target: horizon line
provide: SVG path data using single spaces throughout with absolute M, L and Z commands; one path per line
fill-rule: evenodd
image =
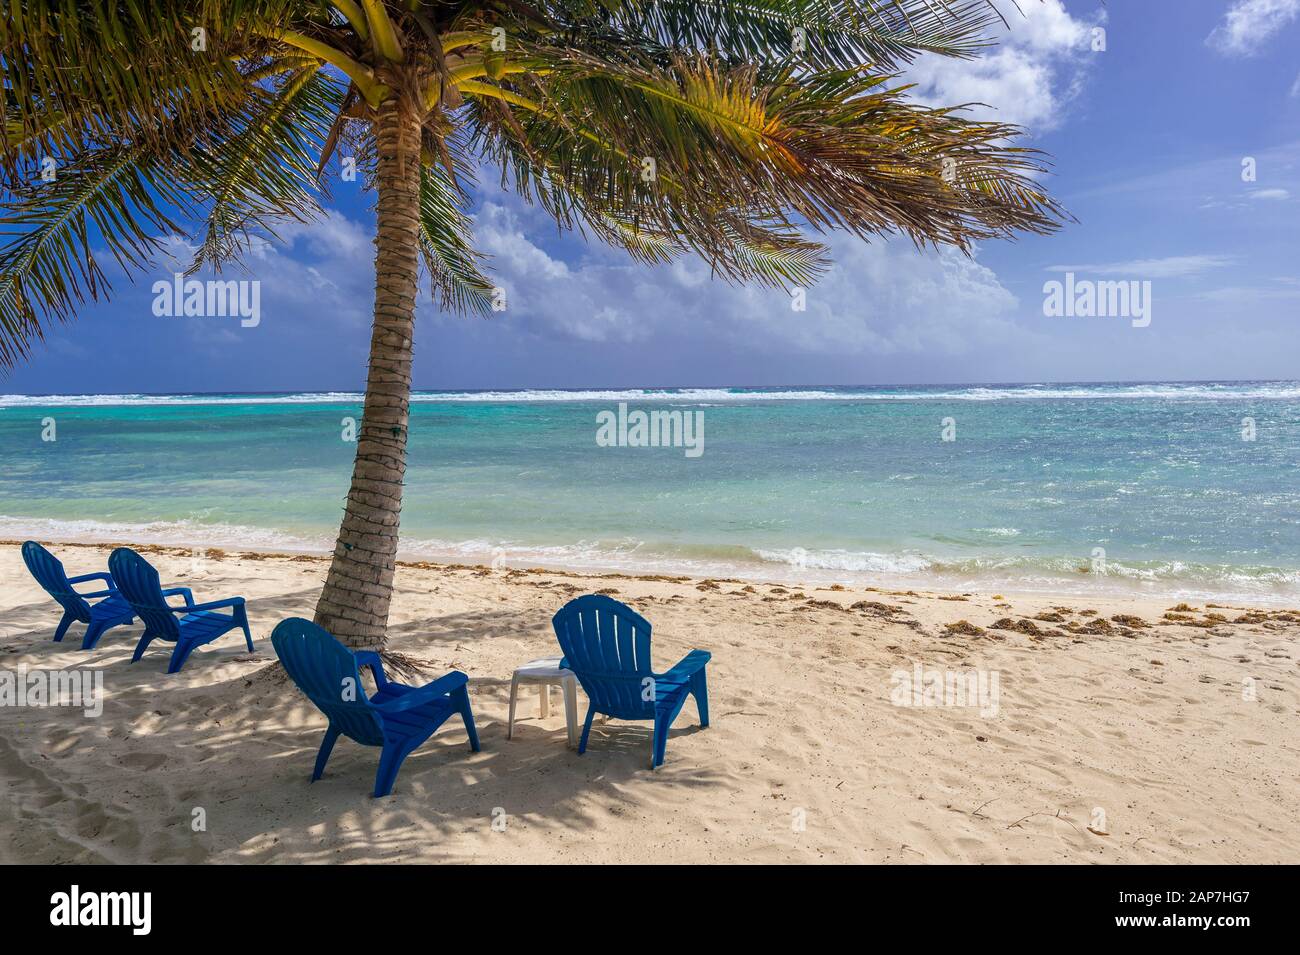
M 543 391 L 574 392 L 597 391 L 620 392 L 645 391 L 728 390 L 748 391 L 773 390 L 928 388 L 1010 388 L 1086 386 L 1283 384 L 1300 382 L 1300 378 L 1268 378 L 1228 379 L 1206 378 L 1202 379 L 1120 379 L 1009 381 L 875 383 L 837 384 L 813 383 L 779 385 L 771 384 L 608 385 L 433 388 L 411 388 L 411 394 L 521 393 Z M 0 397 L 46 398 L 61 397 L 160 397 L 279 396 L 317 394 L 365 394 L 364 386 L 357 388 L 315 388 L 288 390 L 244 391 L 221 391 L 115 392 L 105 391 L 83 392 L 0 392 Z

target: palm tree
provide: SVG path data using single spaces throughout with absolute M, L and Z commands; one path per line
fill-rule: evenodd
M 374 319 L 362 421 L 344 517 L 315 620 L 354 646 L 383 647 L 395 565 L 407 438 L 414 316 L 421 259 L 444 309 L 488 312 L 494 288 L 472 243 L 466 190 L 478 168 L 489 167 L 563 226 L 588 231 L 650 265 L 697 253 L 725 280 L 783 286 L 810 284 L 830 263 L 806 233 L 840 227 L 864 237 L 903 232 L 923 247 L 1055 229 L 1063 213 L 1034 180 L 1041 167 L 1034 151 L 1014 144 L 1020 130 L 909 102 L 892 73 L 920 52 L 973 57 L 998 13 L 986 0 L 312 0 L 13 0 L 0 40 L 5 100 L 0 186 L 5 190 L 0 253 L 0 366 L 23 359 L 51 320 L 68 320 L 81 302 L 108 294 L 103 249 L 130 273 L 148 267 L 161 238 L 195 227 L 199 241 L 192 268 L 219 268 L 285 219 L 310 220 L 341 144 L 358 159 L 377 195 Z

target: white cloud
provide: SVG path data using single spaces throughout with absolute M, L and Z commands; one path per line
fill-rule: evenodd
M 521 213 L 502 202 L 487 201 L 475 217 L 474 232 L 476 242 L 489 257 L 491 276 L 505 289 L 508 320 L 520 319 L 526 329 L 542 334 L 596 342 L 637 340 L 646 336 L 646 329 L 627 308 L 626 298 L 615 292 L 637 280 L 637 270 L 630 262 L 618 264 L 594 261 L 574 267 L 547 252 L 526 235 Z M 539 230 L 545 227 L 529 209 L 525 214 Z
M 353 220 L 338 211 L 328 211 L 323 217 L 308 223 L 289 222 L 277 227 L 278 240 L 253 235 L 240 263 L 224 266 L 221 278 L 260 280 L 262 324 L 306 320 L 321 324 L 368 325 L 372 319 L 374 278 L 372 236 L 365 223 Z M 187 270 L 197 247 L 181 236 L 162 237 L 164 248 L 154 268 L 145 273 L 145 290 L 156 279 L 170 279 L 172 272 Z M 216 327 L 213 323 L 194 322 L 192 328 L 207 335 Z M 210 277 L 213 273 L 205 268 L 195 278 Z
M 989 268 L 952 250 L 922 252 L 902 238 L 866 242 L 840 232 L 828 237 L 833 268 L 806 293 L 806 311 L 793 311 L 788 292 L 729 285 L 712 277 L 708 265 L 688 255 L 658 269 L 638 265 L 621 252 L 595 244 L 584 250 L 581 261 L 559 261 L 528 237 L 548 231 L 542 218 L 513 197 L 499 196 L 485 203 L 475 222 L 475 233 L 491 258 L 493 276 L 507 290 L 508 312 L 501 318 L 536 336 L 595 342 L 636 343 L 666 336 L 721 341 L 736 349 L 838 355 L 931 352 L 960 353 L 976 342 L 1007 340 L 1017 331 L 1009 317 L 1017 302 Z
M 930 55 L 923 56 L 906 69 L 906 79 L 918 83 L 913 95 L 929 105 L 981 104 L 971 110 L 976 117 L 1018 124 L 1038 130 L 1052 129 L 1062 123 L 1067 105 L 1080 92 L 1089 66 L 1106 53 L 1092 51 L 1093 30 L 1107 20 L 1104 9 L 1087 18 L 1076 18 L 1066 11 L 1061 0 L 1036 0 L 1006 12 L 1009 29 L 994 49 L 970 61 Z
M 373 226 L 349 219 L 341 213 L 331 210 L 321 218 L 308 222 L 290 221 L 277 227 L 277 233 L 283 241 L 291 245 L 301 242 L 314 254 L 326 258 L 351 259 L 357 258 L 370 262 L 374 256 Z
M 1265 200 L 1280 201 L 1288 199 L 1291 196 L 1288 190 L 1280 188 L 1259 189 L 1248 194 L 1250 198 L 1256 200 Z
M 808 312 L 792 313 L 787 302 L 755 316 L 768 334 L 808 351 L 866 354 L 918 353 L 933 350 L 953 355 L 966 351 L 974 344 L 1010 340 L 1018 331 L 1010 317 L 1018 302 L 991 269 L 951 248 L 921 252 L 908 240 L 897 238 L 867 242 L 839 232 L 828 239 L 834 265 L 830 273 L 808 292 Z
M 1234 260 L 1232 256 L 1200 254 L 1196 255 L 1141 259 L 1101 264 L 1058 265 L 1048 266 L 1047 272 L 1069 272 L 1114 275 L 1120 274 L 1152 278 L 1167 278 L 1189 276 L 1211 269 L 1229 266 Z
M 1272 37 L 1300 15 L 1300 0 L 1236 0 L 1226 12 L 1223 21 L 1206 39 L 1207 44 L 1228 55 L 1247 56 L 1256 53 Z
M 1300 98 L 1300 74 L 1298 74 L 1289 91 L 1289 96 L 1292 98 Z
M 1288 301 L 1300 298 L 1300 289 L 1290 288 L 1276 288 L 1245 286 L 1234 286 L 1213 289 L 1200 293 L 1197 298 L 1223 305 L 1241 306 L 1251 304 L 1261 304 L 1280 301 Z

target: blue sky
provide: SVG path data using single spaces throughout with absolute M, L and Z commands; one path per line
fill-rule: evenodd
M 1031 381 L 1295 378 L 1300 364 L 1300 0 L 1113 0 L 1108 4 L 1020 0 L 1025 16 L 1001 0 L 1011 28 L 995 51 L 974 64 L 926 58 L 908 71 L 919 98 L 931 103 L 984 102 L 974 112 L 1024 124 L 1055 163 L 1049 186 L 1079 220 L 1053 236 L 985 243 L 971 259 L 952 252 L 920 253 L 905 240 L 828 236 L 836 266 L 807 296 L 807 311 L 794 312 L 786 293 L 727 286 L 690 259 L 656 269 L 635 264 L 620 252 L 557 233 L 554 224 L 485 177 L 474 197 L 475 230 L 509 306 L 489 319 L 443 315 L 424 294 L 417 319 L 415 385 L 425 389 L 781 384 L 864 384 Z M 256 328 L 241 328 L 236 318 L 156 318 L 150 286 L 170 274 L 166 264 L 131 281 L 116 280 L 112 302 L 85 306 L 75 323 L 52 333 L 28 363 L 0 381 L 0 393 L 360 390 L 364 383 L 372 287 L 371 200 L 358 183 L 338 182 L 324 222 L 292 226 L 227 277 L 260 279 L 262 319 Z M 1067 270 L 1081 279 L 1151 281 L 1152 322 L 1139 329 L 1123 318 L 1045 317 L 1043 284 Z M 1242 163 L 1254 159 L 1255 180 L 1243 182 Z M 1096 28 L 1104 30 L 1105 51 L 1094 51 Z

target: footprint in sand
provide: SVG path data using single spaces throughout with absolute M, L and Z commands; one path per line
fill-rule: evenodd
M 167 763 L 167 756 L 155 753 L 131 753 L 121 758 L 121 763 L 128 768 L 140 771 L 152 771 Z

